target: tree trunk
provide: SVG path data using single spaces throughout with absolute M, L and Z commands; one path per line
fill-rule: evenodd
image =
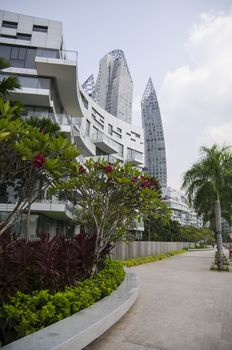
M 27 213 L 26 226 L 25 235 L 28 239 L 29 235 L 30 222 L 31 218 L 31 204 L 28 208 Z
M 9 221 L 5 221 L 3 224 L 3 226 L 1 226 L 0 231 L 0 235 L 1 235 L 10 228 L 12 227 L 10 226 L 12 226 L 14 222 L 17 217 L 16 213 L 14 216 L 13 215 Z
M 221 200 L 217 199 L 214 204 L 215 217 L 216 235 L 217 245 L 218 263 L 218 268 L 219 270 L 223 270 L 224 263 L 223 252 L 222 236 L 221 221 L 221 208 L 220 201 Z

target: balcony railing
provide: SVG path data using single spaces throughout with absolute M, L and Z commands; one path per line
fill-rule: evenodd
M 127 154 L 127 162 L 129 162 L 133 164 L 134 165 L 139 165 L 143 164 L 143 154 L 142 154 L 138 152 L 134 151 Z
M 96 160 L 94 161 L 103 160 L 108 161 L 108 162 L 113 164 L 114 163 L 119 160 L 121 163 L 121 160 L 111 155 L 97 155 L 99 156 L 87 157 L 87 159 L 91 159 L 89 158 Z
M 77 61 L 77 51 L 63 50 L 50 49 L 42 48 L 38 48 L 36 51 L 36 57 L 40 57 L 57 59 L 68 60 Z
M 51 81 L 51 80 L 47 78 L 36 77 L 24 76 L 19 76 L 21 75 L 17 76 L 22 88 L 27 88 L 42 89 L 46 89 L 46 90 L 50 89 Z M 0 76 L 0 80 L 7 78 L 11 76 L 10 74 L 1 73 Z
M 119 148 L 114 141 L 109 138 L 109 137 L 104 134 L 100 132 L 98 133 L 94 133 L 91 138 L 93 143 L 98 144 L 104 144 L 109 147 L 112 151 L 116 153 L 119 152 Z

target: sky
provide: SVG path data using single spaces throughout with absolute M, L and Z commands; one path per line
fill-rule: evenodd
M 42 0 L 38 1 L 24 0 L 0 0 L 0 8 L 6 10 L 44 18 L 58 20 L 63 22 L 64 41 L 66 49 L 78 51 L 78 73 L 81 84 L 92 73 L 97 77 L 99 61 L 106 53 L 115 49 L 122 49 L 125 54 L 134 85 L 133 110 L 133 123 L 141 126 L 141 111 L 140 102 L 148 80 L 151 76 L 158 97 L 163 124 L 166 147 L 168 176 L 168 186 L 180 189 L 184 172 L 195 162 L 199 159 L 199 150 L 202 145 L 210 146 L 214 143 L 232 145 L 232 0 L 90 0 L 86 1 L 80 0 Z

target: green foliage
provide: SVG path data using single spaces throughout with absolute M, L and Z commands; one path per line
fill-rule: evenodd
M 79 212 L 77 216 L 81 223 L 85 222 L 86 232 L 96 234 L 97 238 L 95 260 L 97 262 L 106 245 L 110 242 L 120 240 L 127 229 L 134 227 L 135 219 L 139 220 L 145 215 L 149 214 L 155 216 L 166 215 L 168 210 L 165 204 L 161 201 L 158 181 L 148 175 L 144 175 L 140 170 L 134 168 L 129 163 L 122 165 L 118 162 L 111 164 L 103 160 L 96 162 L 91 159 L 85 163 L 85 167 L 80 166 L 77 175 L 60 186 L 65 189 L 69 197 L 73 198 L 73 194 L 78 194 L 78 204 L 81 208 L 81 213 Z
M 202 228 L 198 228 L 191 226 L 182 226 L 181 229 L 181 234 L 182 240 L 190 242 L 196 242 L 194 243 L 200 242 L 206 245 L 210 245 L 214 244 L 215 240 L 215 236 L 213 231 L 209 229 L 204 227 Z
M 221 204 L 221 216 L 231 223 L 232 206 L 231 208 L 232 184 L 232 154 L 228 147 L 220 147 L 215 144 L 210 148 L 204 147 L 201 148 L 201 157 L 199 161 L 192 165 L 192 166 L 184 175 L 182 188 L 185 189 L 188 196 L 189 201 L 193 206 L 199 216 L 202 216 L 205 223 L 209 221 L 211 224 L 211 228 L 215 229 L 215 223 L 214 204 L 216 200 L 220 200 Z
M 17 77 L 11 76 L 10 76 L 3 78 L 0 82 L 0 97 L 5 99 L 9 93 L 15 90 L 16 89 L 21 87 L 19 81 Z M 4 58 L 0 57 L 0 70 L 4 69 L 9 67 L 9 64 Z
M 145 219 L 145 230 L 144 234 L 145 240 L 152 241 L 167 241 L 165 242 L 174 241 L 182 241 L 181 234 L 181 226 L 179 222 L 170 219 L 165 221 L 161 218 L 151 217 L 149 217 Z
M 123 266 L 131 267 L 142 264 L 152 262 L 158 261 L 169 257 L 184 253 L 186 252 L 186 249 L 180 249 L 182 250 L 178 250 L 169 252 L 163 254 L 159 254 L 151 256 L 139 257 L 122 261 L 119 262 L 121 262 Z
M 14 219 L 29 207 L 28 206 L 47 188 L 57 185 L 60 181 L 76 172 L 77 167 L 76 160 L 78 153 L 75 145 L 71 144 L 59 131 L 59 127 L 47 119 L 37 122 L 31 118 L 28 122 L 21 119 L 17 114 L 17 106 L 11 107 L 9 101 L 4 103 L 0 98 L 0 145 L 1 149 L 0 160 L 0 192 L 4 193 L 5 186 L 9 185 L 14 185 L 16 181 L 20 189 L 17 208 L 15 206 L 15 212 L 10 214 L 12 224 Z M 9 224 L 7 218 L 4 225 Z
M 164 222 L 161 218 L 150 218 L 150 217 L 145 220 L 145 230 L 144 235 L 146 240 L 155 241 L 167 241 L 165 242 L 173 241 L 198 242 L 202 241 L 203 244 L 212 245 L 215 241 L 214 232 L 208 228 L 202 227 L 202 228 L 191 226 L 181 226 L 179 222 L 170 219 L 170 220 Z
M 230 147 L 225 146 L 221 147 L 215 144 L 211 148 L 205 147 L 201 147 L 201 159 L 192 166 L 184 175 L 182 188 L 186 190 L 190 204 L 192 204 L 198 215 L 202 216 L 205 223 L 209 221 L 211 228 L 215 229 L 217 240 L 217 248 L 219 256 L 219 260 L 218 264 L 222 270 L 223 268 L 223 258 L 222 235 L 221 219 L 222 217 L 230 223 L 231 222 L 232 206 L 231 198 L 232 196 L 232 152 L 230 151 Z
M 83 281 L 72 287 L 68 287 L 62 292 L 51 294 L 46 290 L 42 290 L 29 295 L 19 292 L 12 298 L 8 304 L 4 304 L 0 309 L 0 330 L 2 344 L 6 344 L 21 337 L 25 336 L 73 314 L 85 308 L 90 306 L 102 298 L 110 294 L 124 279 L 125 273 L 121 264 L 114 261 L 106 261 L 103 269 L 96 275 L 92 278 Z

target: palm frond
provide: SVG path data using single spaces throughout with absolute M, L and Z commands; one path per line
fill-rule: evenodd
M 5 98 L 8 94 L 16 89 L 16 88 L 20 88 L 21 86 L 17 77 L 12 76 L 8 76 L 10 77 L 5 78 L 1 81 L 0 82 L 0 97 L 1 97 Z
M 0 57 L 0 70 L 7 68 L 10 66 L 9 62 L 2 57 Z

